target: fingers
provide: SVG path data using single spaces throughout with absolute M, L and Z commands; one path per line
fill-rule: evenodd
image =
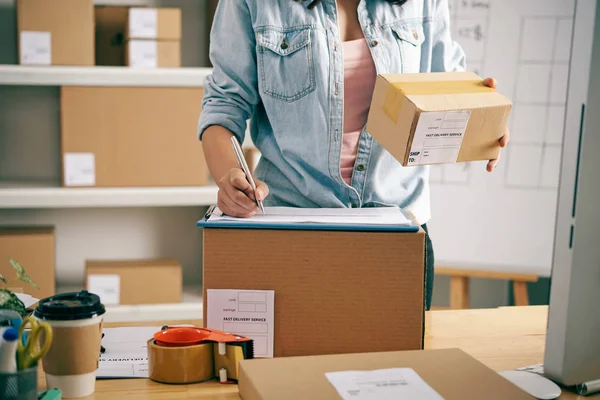
M 256 198 L 257 200 L 262 201 L 267 197 L 269 193 L 269 189 L 267 185 L 263 182 L 255 179 L 257 187 L 255 194 L 256 192 Z
M 486 168 L 487 172 L 491 172 L 496 168 L 498 164 L 500 159 L 500 154 L 497 159 L 491 160 L 488 163 Z
M 221 211 L 227 215 L 235 217 L 243 218 L 247 218 L 253 216 L 256 212 L 251 212 L 238 205 L 235 201 L 232 200 L 224 190 L 220 189 L 218 193 L 218 200 L 217 205 Z
M 510 132 L 508 128 L 506 128 L 505 131 L 504 136 L 499 140 L 499 144 L 501 147 L 505 147 L 509 144 L 510 140 Z
M 254 194 L 252 188 L 245 175 L 241 169 L 231 169 L 219 182 L 219 188 L 218 201 L 226 208 L 222 210 L 229 215 L 242 217 L 251 215 L 257 211 L 257 205 L 254 199 Z
M 494 78 L 485 78 L 483 82 L 485 86 L 487 86 L 491 88 L 496 88 L 497 82 Z

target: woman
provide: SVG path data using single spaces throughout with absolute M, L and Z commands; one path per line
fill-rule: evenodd
M 424 227 L 430 217 L 428 167 L 403 167 L 364 130 L 376 74 L 432 72 L 465 70 L 465 58 L 461 48 L 450 38 L 448 0 L 220 0 L 213 23 L 210 54 L 214 69 L 206 81 L 202 112 L 199 122 L 199 134 L 210 171 L 219 187 L 218 206 L 230 216 L 249 217 L 257 211 L 255 199 L 264 200 L 265 206 L 322 207 L 371 207 L 394 205 L 409 210 Z M 254 193 L 239 167 L 230 143 L 232 134 L 244 141 L 247 119 L 251 119 L 251 138 L 263 156 L 256 169 L 257 189 Z M 430 307 L 433 279 L 433 253 L 431 242 L 427 237 L 426 308 Z M 497 160 L 489 160 L 488 172 L 496 166 Z M 504 147 L 508 142 L 508 133 L 499 143 Z M 487 86 L 495 86 L 494 79 L 486 79 Z

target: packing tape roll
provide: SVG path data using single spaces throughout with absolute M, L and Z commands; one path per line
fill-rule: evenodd
M 411 95 L 442 95 L 465 94 L 482 93 L 495 92 L 496 90 L 483 84 L 483 80 L 459 80 L 455 81 L 444 81 L 402 82 L 390 82 L 386 92 L 385 101 L 383 107 L 385 114 L 395 123 L 397 123 L 403 101 L 406 96 Z
M 149 378 L 154 381 L 162 383 L 175 384 L 185 384 L 201 382 L 214 378 L 215 374 L 214 369 L 213 343 L 202 343 L 197 345 L 181 347 L 165 347 L 156 345 L 154 338 L 147 341 L 148 356 Z

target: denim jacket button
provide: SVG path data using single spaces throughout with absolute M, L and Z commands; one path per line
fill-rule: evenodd
M 288 47 L 287 43 L 283 42 L 280 47 L 284 50 L 288 48 Z
M 357 164 L 357 170 L 359 171 L 363 171 L 365 170 L 365 166 L 363 164 L 359 164 L 358 166 Z
M 371 42 L 371 46 L 374 47 L 375 47 L 379 44 L 378 41 L 374 40 Z

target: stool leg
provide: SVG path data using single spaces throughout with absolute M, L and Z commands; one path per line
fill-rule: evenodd
M 514 281 L 513 284 L 513 288 L 515 303 L 516 306 L 525 306 L 529 305 L 527 286 L 526 282 L 522 282 Z
M 467 277 L 459 276 L 452 276 L 450 283 L 450 309 L 469 309 L 469 280 Z

